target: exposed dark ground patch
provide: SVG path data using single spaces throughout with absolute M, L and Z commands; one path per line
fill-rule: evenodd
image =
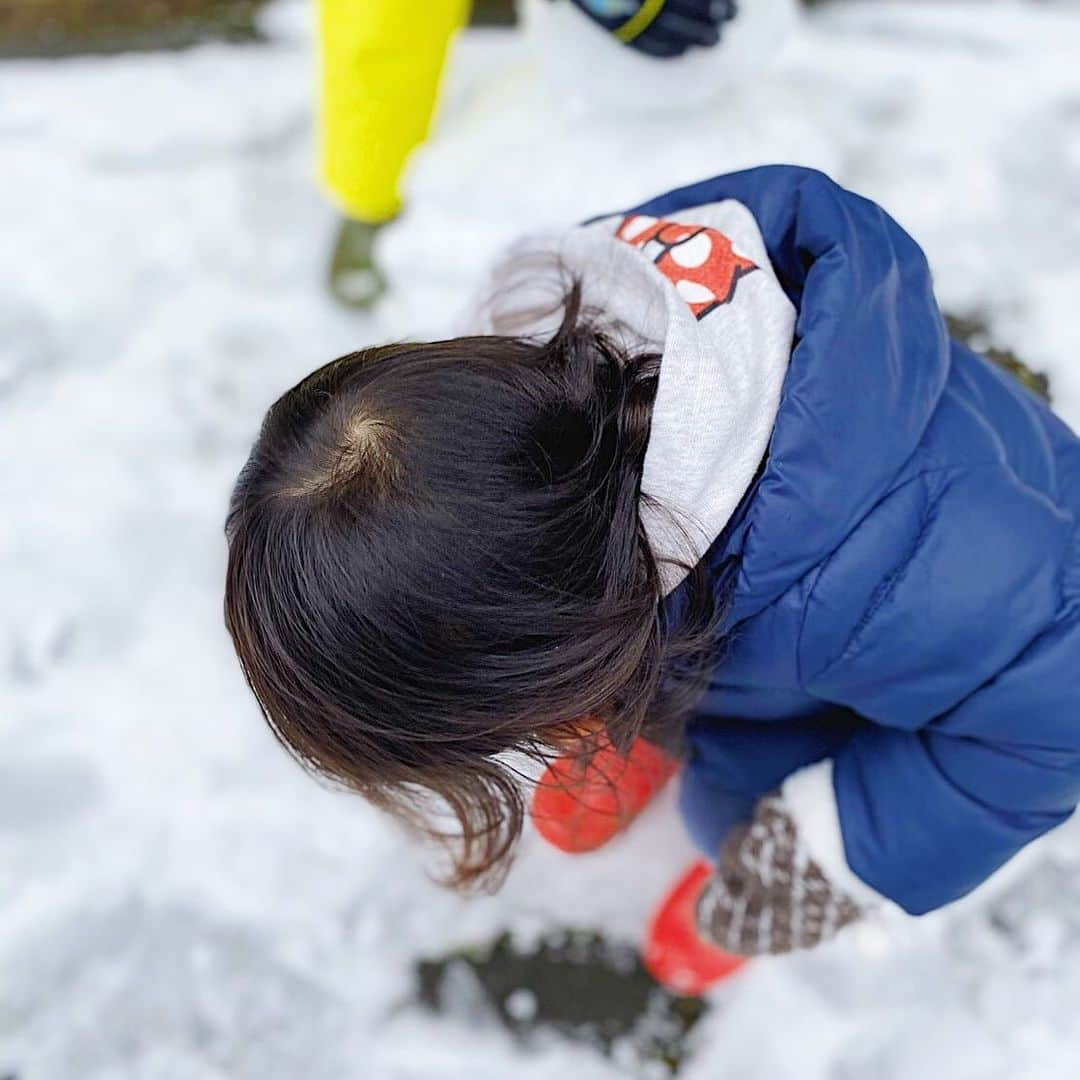
M 645 970 L 636 950 L 629 945 L 611 942 L 593 930 L 564 928 L 546 933 L 540 940 L 524 946 L 505 932 L 492 942 L 417 961 L 415 970 L 418 998 L 425 1007 L 449 1015 L 490 1016 L 523 1042 L 542 1030 L 554 1031 L 567 1038 L 591 1046 L 625 1064 L 664 1066 L 674 1075 L 688 1057 L 691 1033 L 709 1007 L 702 998 L 677 996 L 657 985 Z
M 945 314 L 948 329 L 954 338 L 1006 370 L 1033 392 L 1045 400 L 1050 401 L 1049 379 L 1045 373 L 1036 371 L 1023 362 L 1012 349 L 995 342 L 990 328 L 987 314 L 979 310 L 962 315 Z
M 209 41 L 249 42 L 260 40 L 256 18 L 266 0 L 0 0 L 0 58 L 42 57 L 178 49 Z

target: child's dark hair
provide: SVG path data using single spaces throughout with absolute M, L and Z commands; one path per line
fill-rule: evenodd
M 695 694 L 713 646 L 718 613 L 700 568 L 691 571 L 678 621 L 665 614 L 660 574 L 638 516 L 642 471 L 660 365 L 656 354 L 635 355 L 586 319 L 576 284 L 565 299 L 562 323 L 549 340 L 488 336 L 372 348 L 334 360 L 302 381 L 272 407 L 235 489 L 229 513 L 226 621 L 247 678 L 275 735 L 301 762 L 418 825 L 429 821 L 429 795 L 439 796 L 458 819 L 460 830 L 429 832 L 454 842 L 454 885 L 497 881 L 524 822 L 521 776 L 506 752 L 543 757 L 576 719 L 598 719 L 616 746 L 625 747 L 640 733 L 675 727 Z

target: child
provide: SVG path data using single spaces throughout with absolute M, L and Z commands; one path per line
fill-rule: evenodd
M 498 874 L 522 825 L 523 806 L 511 750 L 539 756 L 598 731 L 624 750 L 641 734 L 662 742 L 685 733 L 682 808 L 692 835 L 717 866 L 696 907 L 705 936 L 735 953 L 780 952 L 825 940 L 884 896 L 917 915 L 960 898 L 1072 812 L 1080 796 L 1080 441 L 1040 402 L 1009 377 L 947 338 L 922 251 L 882 210 L 809 169 L 772 167 L 711 179 L 519 250 L 495 276 L 501 286 L 474 337 L 369 349 L 322 367 L 274 404 L 236 488 L 228 523 L 227 620 L 247 676 L 275 733 L 303 762 L 415 821 L 424 818 L 426 792 L 440 796 L 459 819 L 458 884 Z M 553 330 L 542 313 L 555 260 L 573 277 Z

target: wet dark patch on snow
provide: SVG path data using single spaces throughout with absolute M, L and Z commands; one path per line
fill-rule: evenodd
M 677 996 L 657 984 L 646 971 L 636 950 L 627 944 L 613 943 L 594 931 L 564 927 L 525 945 L 504 932 L 492 942 L 417 962 L 415 972 L 419 999 L 426 1007 L 446 1015 L 472 1019 L 491 1016 L 521 1041 L 546 1030 L 594 1047 L 624 1066 L 653 1066 L 674 1074 L 687 1059 L 690 1034 L 709 1007 L 702 998 Z
M 1045 373 L 1033 370 L 1010 348 L 1003 346 L 994 340 L 986 313 L 976 311 L 963 315 L 945 314 L 946 323 L 951 335 L 966 346 L 979 353 L 1014 376 L 1029 389 L 1044 400 L 1050 401 L 1049 379 Z

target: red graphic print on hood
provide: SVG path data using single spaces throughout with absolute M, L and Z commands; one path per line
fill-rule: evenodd
M 620 239 L 644 252 L 674 285 L 697 319 L 701 320 L 718 307 L 731 302 L 739 279 L 759 268 L 754 262 L 736 253 L 729 238 L 716 229 L 667 221 L 644 215 L 630 215 L 619 224 L 616 235 Z

